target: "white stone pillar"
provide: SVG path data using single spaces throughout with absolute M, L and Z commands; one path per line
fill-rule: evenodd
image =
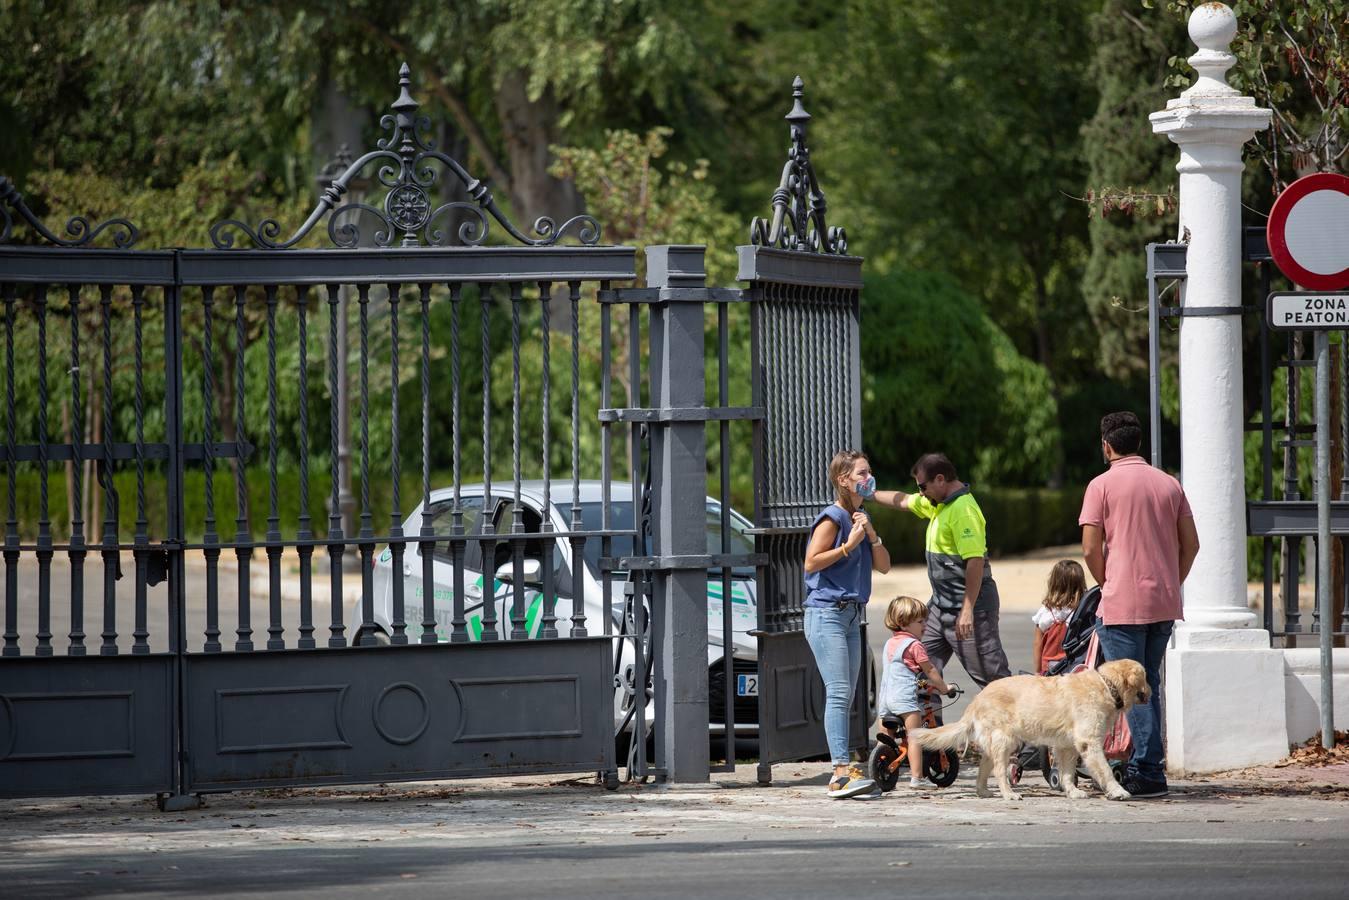
M 1248 609 L 1247 592 L 1243 434 L 1242 317 L 1238 315 L 1182 317 L 1180 328 L 1181 477 L 1194 514 L 1202 548 L 1184 588 L 1184 618 L 1189 627 L 1244 628 L 1255 626 L 1255 615 Z M 1241 217 L 1242 146 L 1269 124 L 1271 113 L 1226 84 L 1225 73 L 1236 62 L 1228 47 L 1238 28 L 1233 12 L 1222 3 L 1207 3 L 1196 8 L 1189 20 L 1189 35 L 1200 50 L 1188 60 L 1199 74 L 1195 84 L 1150 117 L 1154 132 L 1166 135 L 1180 147 L 1179 212 L 1182 237 L 1188 232 L 1187 277 L 1182 294 L 1184 308 L 1241 306 Z
M 1184 587 L 1184 617 L 1166 659 L 1165 709 L 1168 769 L 1176 773 L 1213 771 L 1280 759 L 1288 750 L 1282 653 L 1270 649 L 1268 632 L 1258 629 L 1247 599 L 1243 433 L 1241 315 L 1185 316 L 1180 325 L 1181 472 L 1183 485 L 1194 513 L 1201 549 Z M 1196 7 L 1189 20 L 1189 34 L 1199 51 L 1188 59 L 1199 75 L 1193 85 L 1151 118 L 1154 132 L 1167 136 L 1180 147 L 1179 212 L 1182 240 L 1188 241 L 1187 278 L 1181 295 L 1185 309 L 1241 306 L 1241 194 L 1243 145 L 1269 125 L 1271 113 L 1226 84 L 1225 74 L 1236 61 L 1228 48 L 1237 31 L 1237 19 L 1228 6 L 1212 1 Z

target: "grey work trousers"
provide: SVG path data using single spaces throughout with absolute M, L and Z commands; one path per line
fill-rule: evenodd
M 942 610 L 935 605 L 931 606 L 922 637 L 922 643 L 935 666 L 942 672 L 954 652 L 971 679 L 980 687 L 1011 674 L 1008 661 L 999 636 L 999 606 L 993 603 L 986 608 L 976 607 L 974 614 L 974 632 L 972 638 L 963 641 L 956 637 L 957 611 Z

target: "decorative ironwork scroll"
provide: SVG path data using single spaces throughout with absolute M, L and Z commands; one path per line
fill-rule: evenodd
M 69 238 L 60 237 L 47 228 L 43 223 L 27 206 L 22 195 L 8 178 L 0 176 L 0 244 L 7 242 L 11 235 L 14 223 L 10 210 L 14 211 L 47 241 L 65 247 L 78 247 L 90 244 L 104 231 L 110 231 L 114 246 L 123 249 L 131 248 L 139 238 L 139 230 L 127 219 L 119 218 L 111 219 L 94 226 L 84 216 L 74 216 L 67 220 L 65 231 Z
M 289 237 L 280 241 L 281 226 L 275 219 L 264 219 L 255 229 L 235 219 L 218 222 L 209 229 L 212 242 L 217 249 L 234 249 L 235 231 L 241 232 L 258 248 L 283 249 L 295 246 L 327 215 L 329 240 L 340 249 L 360 246 L 362 234 L 357 219 L 368 218 L 374 221 L 373 243 L 380 247 L 390 247 L 401 234 L 401 246 L 446 245 L 448 241 L 444 230 L 434 227 L 437 220 L 456 210 L 471 216 L 457 228 L 457 236 L 466 245 L 481 245 L 489 231 L 489 215 L 516 240 L 530 246 L 552 246 L 570 232 L 584 245 L 598 244 L 601 228 L 593 216 L 578 215 L 559 225 L 546 215 L 533 223 L 534 238 L 524 234 L 498 209 L 486 182 L 474 178 L 458 161 L 436 149 L 435 143 L 424 134 L 432 126 L 428 117 L 415 115 L 420 105 L 410 95 L 410 69 L 405 62 L 400 69 L 400 94 L 380 123 L 389 133 L 377 142 L 377 149 L 360 156 L 329 182 L 307 220 Z M 350 202 L 340 206 L 353 181 L 375 161 L 382 161 L 375 178 L 388 190 L 381 203 Z M 449 170 L 462 184 L 471 202 L 459 201 L 433 207 L 430 193 L 440 177 L 439 166 Z
M 789 123 L 792 143 L 779 185 L 772 197 L 773 212 L 771 222 L 759 217 L 752 219 L 750 238 L 752 244 L 783 249 L 845 255 L 847 244 L 844 227 L 826 227 L 826 199 L 817 182 L 806 143 L 807 122 L 812 118 L 802 105 L 804 82 L 798 75 L 793 82 L 793 108 L 785 117 Z

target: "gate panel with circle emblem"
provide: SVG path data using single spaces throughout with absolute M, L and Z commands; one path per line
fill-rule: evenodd
M 496 773 L 604 770 L 612 765 L 612 712 L 605 703 L 587 701 L 612 695 L 606 638 L 459 645 L 446 644 L 269 653 L 193 655 L 188 658 L 189 703 L 185 712 L 190 789 L 204 791 L 299 784 L 347 783 L 483 775 Z

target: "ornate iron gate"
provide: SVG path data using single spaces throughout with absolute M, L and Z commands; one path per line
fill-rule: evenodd
M 792 145 L 773 204 L 772 222 L 756 219 L 752 228 L 753 246 L 741 247 L 739 279 L 750 283 L 755 293 L 752 346 L 754 404 L 766 410 L 754 439 L 757 543 L 768 559 L 759 576 L 760 765 L 759 781 L 769 783 L 773 763 L 828 754 L 823 726 L 824 688 L 805 636 L 803 563 L 810 527 L 819 511 L 834 500 L 825 470 L 836 450 L 862 447 L 859 324 L 862 258 L 848 256 L 844 229 L 826 227 L 826 200 L 816 181 L 805 139 L 809 115 L 802 106 L 803 86 L 799 77 L 794 84 L 794 105 L 788 116 Z M 865 622 L 861 625 L 865 662 L 859 677 L 852 720 L 852 747 L 862 749 L 867 745 L 873 682 Z
M 598 246 L 599 226 L 586 216 L 559 225 L 541 218 L 527 237 L 499 212 L 485 186 L 425 141 L 406 66 L 384 140 L 333 178 L 308 220 L 284 241 L 277 222 L 215 224 L 211 250 L 140 251 L 132 223 L 71 221 L 64 239 L 46 228 L 7 181 L 0 183 L 3 240 L 20 220 L 55 247 L 0 246 L 0 289 L 5 315 L 7 505 L 4 638 L 0 671 L 0 795 L 154 792 L 176 800 L 207 790 L 516 772 L 595 771 L 615 778 L 615 675 L 641 637 L 617 641 L 622 609 L 604 572 L 602 609 L 589 609 L 586 542 L 640 554 L 635 523 L 585 527 L 580 442 L 586 421 L 603 430 L 603 495 L 620 486 L 640 508 L 643 488 L 630 470 L 625 485 L 611 471 L 609 425 L 581 415 L 578 359 L 582 292 L 635 278 L 633 249 Z M 308 355 L 326 330 L 326 377 L 332 398 L 349 358 L 337 341 L 338 321 L 353 300 L 359 324 L 360 523 L 354 534 L 343 528 L 337 496 L 337 403 L 329 402 L 327 428 L 308 419 L 316 398 Z M 522 479 L 521 429 L 552 430 L 550 347 L 568 345 L 548 320 L 557 302 L 570 315 L 571 477 L 554 485 L 550 441 L 544 439 L 540 485 Z M 459 332 L 476 318 L 481 326 L 483 484 L 465 485 L 460 470 L 468 345 Z M 494 488 L 490 344 L 508 331 L 512 349 L 510 481 Z M 404 528 L 399 389 L 407 374 L 420 379 L 421 517 Z M 87 540 L 80 502 L 55 541 L 47 481 L 52 463 L 71 465 L 65 489 L 82 497 L 85 463 L 95 466 L 105 509 L 98 540 Z M 454 486 L 433 492 L 431 391 L 453 395 Z M 70 349 L 60 381 L 74 419 L 65 442 L 52 441 L 47 416 L 57 326 Z M 371 377 L 391 385 L 385 472 L 371 471 Z M 86 648 L 84 570 L 91 549 L 102 556 L 102 643 Z M 521 344 L 542 352 L 540 420 L 523 421 Z M 323 497 L 309 468 L 310 441 L 331 430 L 328 526 L 313 520 Z M 16 422 L 16 370 L 36 370 L 36 422 Z M 352 181 L 373 167 L 386 191 L 382 205 L 341 201 Z M 432 360 L 431 321 L 444 308 L 452 322 L 448 366 Z M 69 595 L 67 655 L 53 659 L 53 598 Z M 39 509 L 18 513 L 16 483 L 30 469 L 40 483 Z M 431 203 L 441 172 L 452 174 L 474 202 Z M 103 421 L 97 441 L 82 439 L 95 384 Z M 298 391 L 299 422 L 278 421 L 278 394 Z M 296 248 L 325 218 L 333 250 Z M 481 247 L 493 222 L 526 247 Z M 266 535 L 258 541 L 249 524 L 250 504 L 266 504 Z M 250 484 L 249 468 L 265 451 L 266 491 Z M 388 497 L 388 524 L 376 523 L 372 490 Z M 278 456 L 289 453 L 300 468 L 287 486 Z M 452 609 L 440 610 L 435 585 L 451 582 Z M 359 224 L 374 219 L 373 249 L 363 249 Z M 222 606 L 233 605 L 232 638 L 222 639 Z M 184 422 L 187 392 L 200 392 L 194 421 Z M 91 249 L 91 240 L 110 229 L 116 249 Z M 217 488 L 232 482 L 234 503 L 220 510 Z M 421 353 L 399 360 L 407 328 Z M 134 575 L 129 591 L 120 590 L 124 552 Z M 328 623 L 316 633 L 314 605 L 326 602 Z M 422 597 L 405 596 L 416 563 Z M 265 621 L 266 637 L 255 636 L 255 612 Z M 376 597 L 376 566 L 389 573 Z M 558 246 L 563 235 L 579 237 L 582 246 Z M 82 355 L 100 379 L 81 375 Z M 343 585 L 360 582 L 358 602 Z M 254 247 L 233 249 L 239 233 Z M 509 329 L 494 321 L 509 308 Z M 35 580 L 36 598 L 20 595 Z
M 701 247 L 648 247 L 646 287 L 634 288 L 634 249 L 603 245 L 594 219 L 538 220 L 528 236 L 501 214 L 485 185 L 426 141 L 406 66 L 378 148 L 334 169 L 312 214 L 286 238 L 278 221 L 215 223 L 209 250 L 139 250 L 131 222 L 70 220 L 64 238 L 45 227 L 10 183 L 0 178 L 0 294 L 4 315 L 6 512 L 4 637 L 0 655 L 0 796 L 155 792 L 172 807 L 203 791 L 511 773 L 593 771 L 616 783 L 618 748 L 627 747 L 629 775 L 702 781 L 710 767 L 704 727 L 724 736 L 722 758 L 733 767 L 737 740 L 760 736 L 768 760 L 805 756 L 824 740 L 799 631 L 799 583 L 806 511 L 819 507 L 821 454 L 859 437 L 856 322 L 861 260 L 842 256 L 841 232 L 828 232 L 796 117 L 784 190 L 811 192 L 774 201 L 802 237 L 808 215 L 821 235 L 791 244 L 741 248 L 745 290 L 707 287 Z M 343 523 L 339 445 L 344 378 L 358 381 L 359 522 Z M 757 530 L 731 514 L 736 422 L 754 430 Z M 751 403 L 732 405 L 733 322 L 754 344 Z M 65 519 L 52 510 L 52 464 L 68 467 L 58 485 L 81 500 L 93 478 L 103 508 L 86 523 L 81 501 Z M 98 650 L 85 635 L 85 572 L 91 551 L 102 565 Z M 734 612 L 758 568 L 759 671 Z M 418 506 L 406 501 L 400 444 L 421 441 Z M 708 303 L 716 310 L 717 401 L 703 382 Z M 709 422 L 719 433 L 720 492 L 704 499 Z M 432 443 L 452 444 L 453 473 L 437 488 Z M 446 171 L 470 199 L 433 202 Z M 343 198 L 370 171 L 383 199 Z M 64 438 L 54 441 L 47 410 L 61 392 Z M 463 477 L 473 443 L 481 450 L 481 483 Z M 541 460 L 525 459 L 521 434 L 541 434 Z M 520 246 L 484 246 L 489 229 L 499 226 Z M 26 480 L 38 482 L 37 508 L 19 508 Z M 6 244 L 22 224 L 43 247 Z M 842 377 L 820 366 L 826 356 L 852 360 Z M 433 397 L 450 398 L 448 423 L 432 417 Z M 580 373 L 597 348 L 598 390 Z M 752 675 L 772 716 L 757 722 Z M 719 634 L 706 634 L 712 601 L 720 602 Z M 352 318 L 360 346 L 352 354 L 341 337 Z M 306 247 L 326 220 L 327 250 Z M 372 406 L 371 390 L 383 384 L 388 407 Z M 328 472 L 310 470 L 311 457 L 326 452 Z M 571 371 L 553 375 L 554 347 Z M 58 658 L 52 631 L 69 635 Z

